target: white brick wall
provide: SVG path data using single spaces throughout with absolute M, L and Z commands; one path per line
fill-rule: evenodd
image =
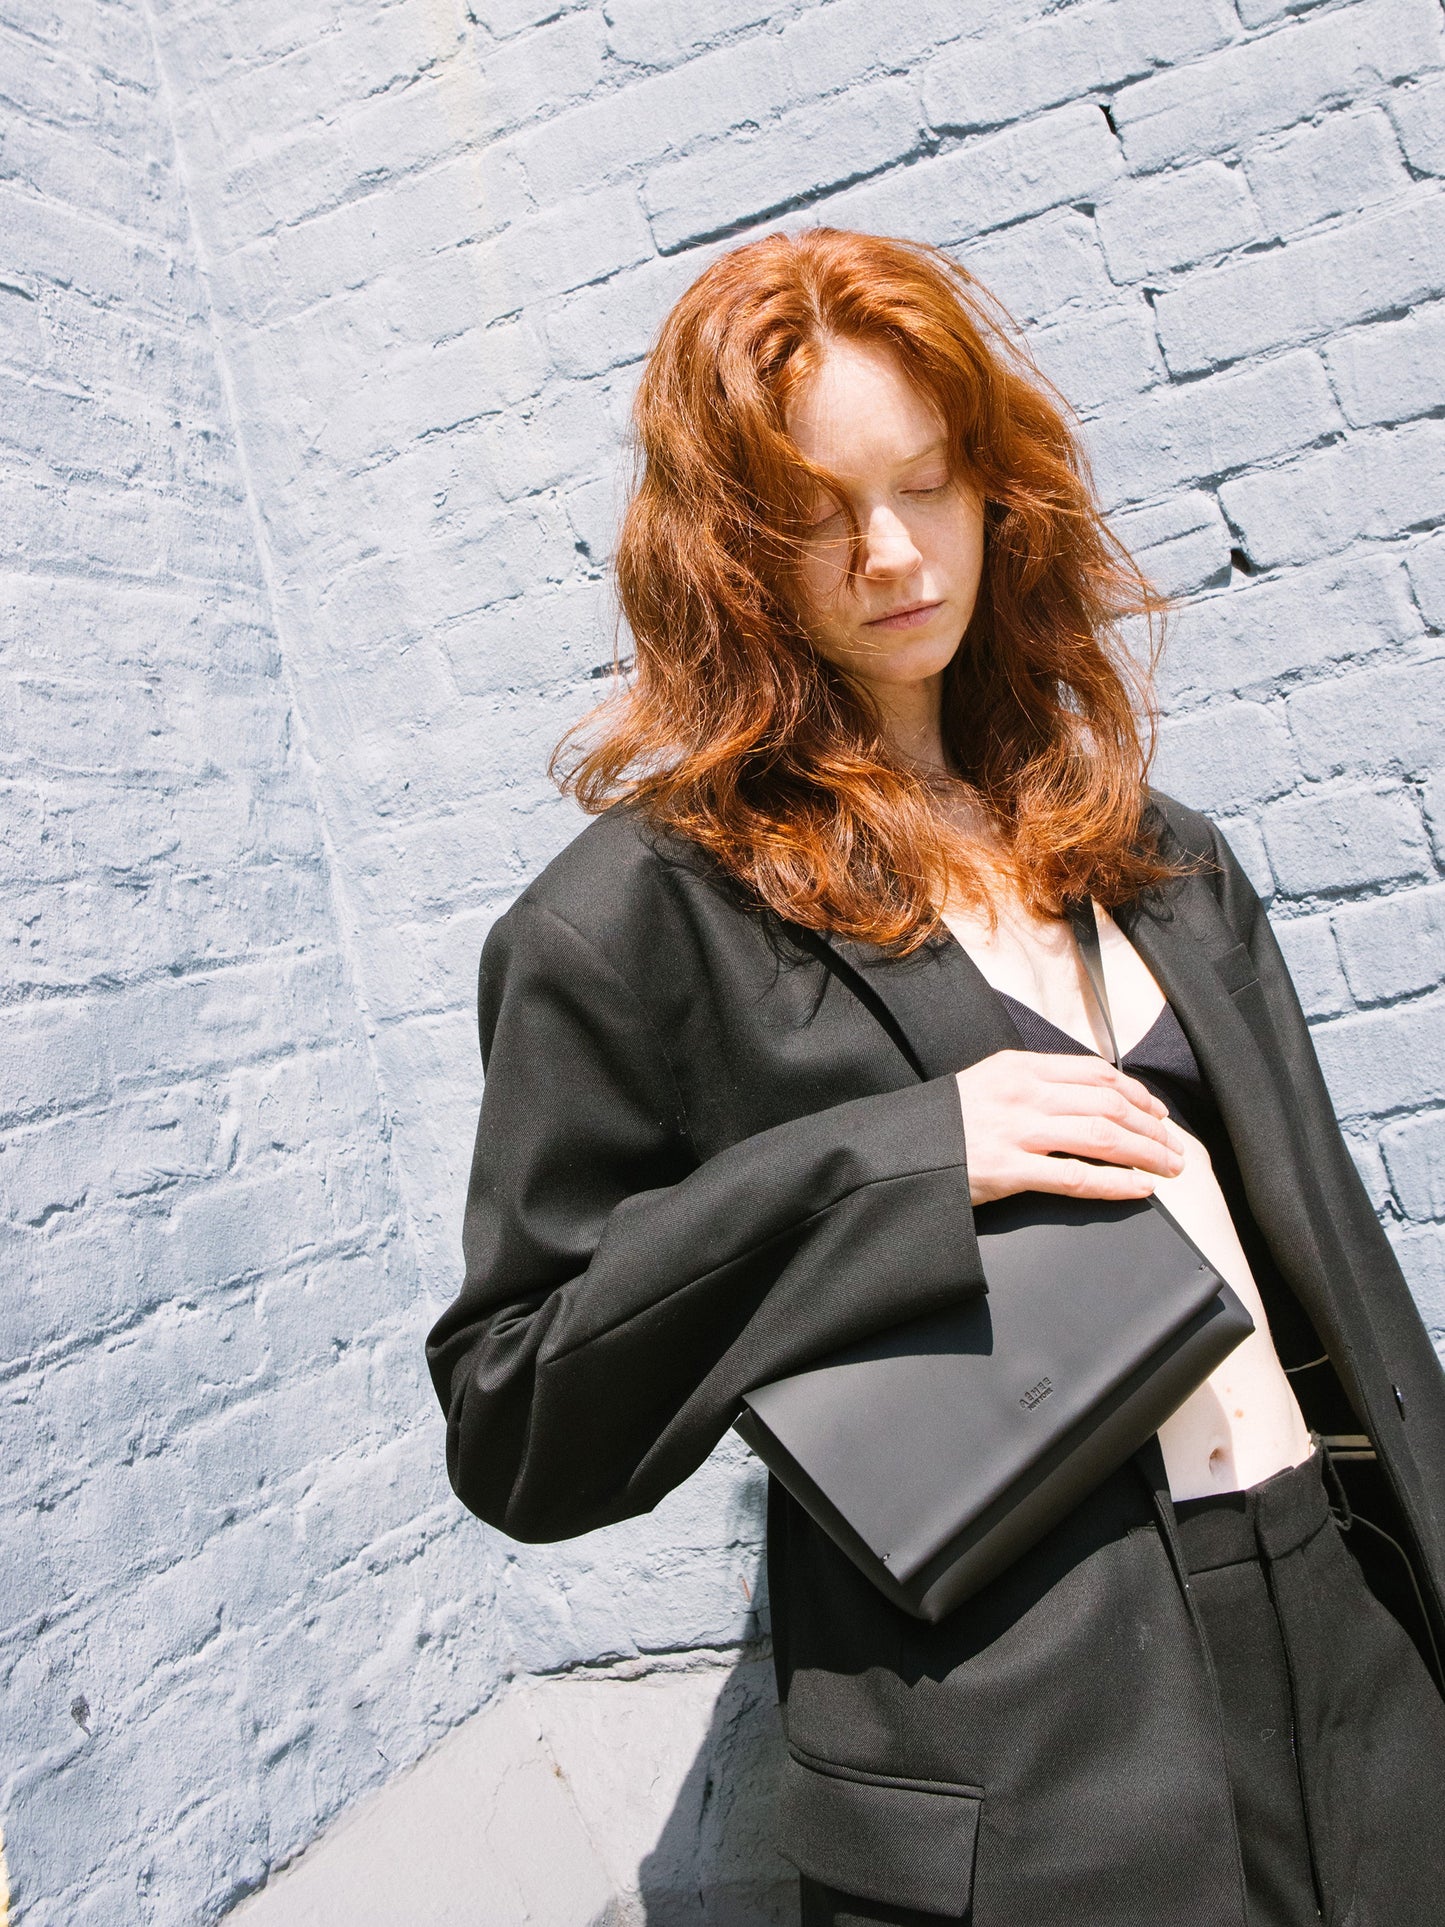
M 27 1927 L 211 1921 L 361 1793 L 418 1755 L 513 1674 L 749 1636 L 758 1490 L 721 1459 L 658 1514 L 571 1548 L 511 1549 L 461 1514 L 447 1492 L 419 1343 L 456 1279 L 456 1228 L 477 1096 L 472 1008 L 476 955 L 489 921 L 577 824 L 541 775 L 547 749 L 593 698 L 612 640 L 605 585 L 627 408 L 640 357 L 667 304 L 721 246 L 772 218 L 867 225 L 949 243 L 1026 322 L 1041 362 L 1078 408 L 1117 525 L 1184 607 L 1166 661 L 1162 781 L 1219 815 L 1274 907 L 1346 1125 L 1433 1330 L 1445 1338 L 1442 862 L 1445 858 L 1441 353 L 1445 340 L 1445 23 L 1438 0 L 1022 0 L 1003 15 L 984 0 L 578 0 L 90 0 L 0 0 L 0 645 L 18 698 L 0 725 L 10 1044 L 1 1180 L 13 1268 L 0 1344 L 10 1600 L 0 1632 L 7 1849 Z

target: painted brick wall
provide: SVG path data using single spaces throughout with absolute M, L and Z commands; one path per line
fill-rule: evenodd
M 627 407 L 641 354 L 667 303 L 731 236 L 779 219 L 865 225 L 951 244 L 1025 322 L 1039 360 L 1080 410 L 1116 525 L 1185 604 L 1169 649 L 1162 780 L 1220 817 L 1273 906 L 1351 1136 L 1433 1330 L 1445 1338 L 1445 663 L 1445 461 L 1445 56 L 1439 0 L 1016 0 L 794 0 L 345 0 L 0 0 L 0 647 L 19 694 L 1 738 L 11 1048 L 2 1175 L 14 1277 L 2 1314 L 5 1554 L 20 1576 L 1 1629 L 6 1839 L 21 1920 L 46 1927 L 205 1921 L 518 1673 L 746 1639 L 756 1630 L 757 1483 L 727 1451 L 652 1518 L 559 1550 L 508 1548 L 450 1501 L 419 1342 L 456 1280 L 456 1221 L 478 1094 L 472 1003 L 476 954 L 489 922 L 578 823 L 540 773 L 550 743 L 593 699 L 612 644 L 605 584 Z
M 0 1328 L 0 1769 L 17 1919 L 82 1927 L 209 1918 L 374 1774 L 410 1703 L 435 1702 L 418 1578 L 455 1588 L 441 1555 L 418 1562 L 419 1523 L 436 1499 L 434 1436 L 417 1428 L 416 1283 L 368 1038 L 360 1019 L 300 722 L 286 678 L 144 13 L 126 4 L 2 9 L 0 83 L 0 635 L 7 698 L 0 747 L 0 887 L 6 960 L 0 1190 L 6 1265 Z

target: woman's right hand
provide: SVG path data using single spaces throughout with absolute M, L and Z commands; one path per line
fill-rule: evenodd
M 1152 1194 L 1155 1177 L 1175 1177 L 1183 1167 L 1183 1135 L 1169 1119 L 1164 1104 L 1140 1082 L 1096 1056 L 1001 1051 L 956 1074 L 964 1124 L 971 1203 L 977 1205 L 1025 1191 L 1051 1192 L 1081 1199 L 1135 1200 Z

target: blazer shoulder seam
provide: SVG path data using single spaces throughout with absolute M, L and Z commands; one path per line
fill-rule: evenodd
M 623 992 L 653 1041 L 659 1058 L 665 1068 L 685 1137 L 696 1158 L 701 1161 L 683 1092 L 671 1054 L 651 1014 L 634 987 L 588 934 L 554 908 L 535 899 L 521 898 L 513 907 L 550 921 L 569 933 L 591 957 L 597 969 L 607 977 Z

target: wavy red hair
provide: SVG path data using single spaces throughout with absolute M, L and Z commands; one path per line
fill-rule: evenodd
M 964 269 L 939 250 L 919 243 L 824 228 L 754 240 L 715 261 L 668 314 L 645 367 L 634 407 L 638 470 L 615 561 L 619 601 L 636 646 L 630 689 L 593 714 L 591 743 L 573 733 L 553 759 L 558 779 L 593 813 L 626 795 L 656 823 L 697 843 L 758 902 L 793 922 L 907 951 L 935 932 L 947 896 L 986 894 L 978 871 L 926 785 L 894 755 L 869 695 L 810 645 L 796 585 L 807 489 L 830 479 L 807 464 L 786 431 L 787 402 L 836 338 L 887 346 L 944 420 L 955 471 L 985 500 L 985 567 L 974 616 L 944 679 L 944 741 L 959 778 L 991 816 L 1024 899 L 1047 915 L 1085 891 L 1114 906 L 1174 873 L 1146 832 L 1144 782 L 1154 730 L 1149 678 L 1119 640 L 1125 616 L 1159 616 L 1165 606 L 1101 517 L 1067 406 L 1032 364 L 1008 316 Z

